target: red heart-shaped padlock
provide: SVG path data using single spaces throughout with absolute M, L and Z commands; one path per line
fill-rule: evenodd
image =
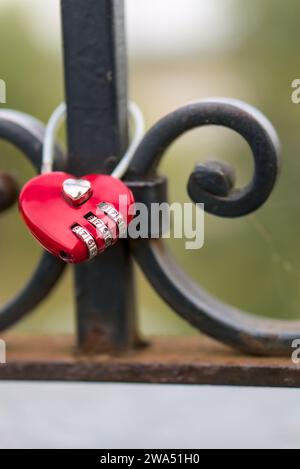
M 116 241 L 122 235 L 126 233 L 128 225 L 133 217 L 133 210 L 129 210 L 134 203 L 133 195 L 129 188 L 120 180 L 108 175 L 89 175 L 77 180 L 71 175 L 61 172 L 52 172 L 35 177 L 25 185 L 20 195 L 19 204 L 20 210 L 25 222 L 34 236 L 46 250 L 66 261 L 72 263 L 79 263 L 94 257 Z

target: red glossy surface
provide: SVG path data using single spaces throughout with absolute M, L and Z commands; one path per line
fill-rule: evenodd
M 106 175 L 89 175 L 81 178 L 91 182 L 93 193 L 90 199 L 79 207 L 72 206 L 65 200 L 62 194 L 62 187 L 65 180 L 74 176 L 61 172 L 54 172 L 38 176 L 29 181 L 24 187 L 20 195 L 19 202 L 20 211 L 25 222 L 34 236 L 44 248 L 56 256 L 61 257 L 63 252 L 69 258 L 69 262 L 76 263 L 82 262 L 88 259 L 88 251 L 86 245 L 70 230 L 74 225 L 78 224 L 88 230 L 96 241 L 100 252 L 105 249 L 105 243 L 99 232 L 84 217 L 91 212 L 99 218 L 105 219 L 106 224 L 118 234 L 115 223 L 108 220 L 98 207 L 99 202 L 107 202 L 114 206 L 120 213 L 128 225 L 133 217 L 127 211 L 134 202 L 133 194 L 122 181 Z M 128 204 L 120 203 L 120 196 L 124 196 Z

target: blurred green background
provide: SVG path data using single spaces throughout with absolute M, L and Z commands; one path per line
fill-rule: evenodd
M 209 96 L 229 96 L 247 101 L 261 109 L 271 120 L 279 133 L 282 145 L 282 173 L 275 190 L 267 204 L 255 214 L 238 220 L 226 220 L 206 215 L 205 247 L 198 251 L 185 251 L 184 240 L 172 240 L 168 242 L 176 258 L 193 279 L 226 302 L 259 315 L 292 319 L 300 317 L 300 256 L 298 241 L 300 232 L 298 190 L 300 178 L 299 139 L 298 124 L 300 117 L 300 107 L 291 103 L 291 82 L 299 76 L 297 45 L 300 40 L 299 22 L 300 4 L 298 0 L 254 0 L 248 3 L 237 0 L 216 0 L 205 29 L 203 25 L 203 5 L 211 5 L 210 0 L 202 0 L 198 6 L 190 0 L 184 2 L 186 10 L 193 4 L 193 24 L 195 36 L 192 40 L 188 16 L 180 29 L 180 12 L 176 12 L 176 1 L 171 17 L 158 1 L 139 0 L 139 11 L 132 15 L 138 3 L 133 0 L 128 0 L 127 14 L 129 38 L 129 82 L 131 98 L 137 101 L 144 111 L 148 127 L 165 113 L 189 101 Z M 52 111 L 63 98 L 63 78 L 59 23 L 59 1 L 43 1 L 43 9 L 39 0 L 2 2 L 0 6 L 0 77 L 7 83 L 7 107 L 24 111 L 46 121 Z M 195 163 L 211 158 L 227 161 L 236 169 L 239 186 L 248 182 L 253 168 L 250 151 L 240 137 L 225 129 L 208 128 L 191 132 L 175 144 L 166 156 L 159 170 L 170 178 L 170 201 L 187 202 L 186 183 Z M 16 208 L 0 216 L 1 236 L 0 242 L 1 274 L 0 303 L 6 302 L 22 287 L 39 258 L 40 250 L 25 229 Z M 42 332 L 71 331 L 74 327 L 72 291 L 72 274 L 70 269 L 51 296 L 17 327 L 27 331 Z M 189 334 L 195 332 L 163 303 L 146 283 L 141 273 L 137 272 L 140 327 L 144 333 Z M 34 174 L 23 156 L 6 143 L 0 142 L 1 163 L 0 169 L 11 170 L 22 184 Z M 153 40 L 139 41 L 139 35 L 148 29 L 153 35 Z M 43 36 L 43 24 L 47 25 L 47 41 Z M 156 17 L 160 27 L 148 23 Z M 48 21 L 53 21 L 53 27 L 49 29 Z M 51 4 L 52 16 L 47 15 Z M 145 12 L 151 8 L 151 17 Z M 33 12 L 39 3 L 39 10 Z

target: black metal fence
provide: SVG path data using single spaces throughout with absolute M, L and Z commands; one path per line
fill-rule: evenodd
M 78 347 L 67 338 L 17 338 L 8 334 L 8 364 L 0 367 L 0 379 L 64 379 L 229 384 L 277 385 L 296 386 L 300 384 L 299 372 L 289 359 L 276 357 L 292 356 L 291 342 L 300 336 L 300 323 L 272 320 L 265 320 L 223 304 L 193 283 L 175 262 L 161 239 L 121 242 L 91 262 L 77 266 L 75 271 Z M 127 106 L 127 76 L 123 5 L 122 0 L 61 0 L 66 93 L 68 112 L 68 157 L 57 146 L 55 169 L 66 170 L 75 175 L 110 172 L 128 145 Z M 148 131 L 140 145 L 125 179 L 132 189 L 137 200 L 148 204 L 167 200 L 167 179 L 157 174 L 159 163 L 169 145 L 184 133 L 192 128 L 209 125 L 225 126 L 239 133 L 250 144 L 255 164 L 254 177 L 242 191 L 235 189 L 234 170 L 223 163 L 198 165 L 191 174 L 188 183 L 188 191 L 193 202 L 205 203 L 205 209 L 216 216 L 229 217 L 245 216 L 260 207 L 270 195 L 275 184 L 279 165 L 278 147 L 275 133 L 262 116 L 246 104 L 234 101 L 213 100 L 186 105 L 163 118 Z M 136 324 L 135 286 L 132 259 L 137 261 L 150 283 L 162 298 L 183 318 L 203 333 L 239 351 L 235 351 L 207 339 L 150 339 L 148 344 L 140 338 Z M 59 280 L 65 264 L 48 254 L 43 254 L 41 261 L 23 291 L 0 310 L 0 329 L 5 330 L 29 313 L 50 291 Z M 44 129 L 42 124 L 33 118 L 18 112 L 2 110 L 0 114 L 0 136 L 20 149 L 36 169 L 40 171 Z M 17 200 L 16 183 L 10 174 L 0 173 L 0 210 L 6 210 Z

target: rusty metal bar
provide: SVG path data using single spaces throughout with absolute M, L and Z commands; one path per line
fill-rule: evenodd
M 127 78 L 123 4 L 123 0 L 62 0 L 62 23 L 63 27 L 66 95 L 68 114 L 69 170 L 72 174 L 80 176 L 95 172 L 100 173 L 110 170 L 125 151 L 128 143 L 127 114 Z M 98 257 L 93 262 L 78 266 L 75 270 L 76 298 L 78 329 L 78 343 L 81 349 L 90 352 L 111 352 L 125 350 L 134 346 L 137 340 L 135 325 L 135 308 L 132 263 L 130 258 L 128 244 L 124 242 Z
M 74 353 L 73 338 L 64 336 L 39 337 L 9 335 L 5 337 L 7 345 L 7 365 L 0 365 L 0 380 L 74 381 L 97 382 L 114 382 L 215 385 L 247 386 L 282 387 L 300 387 L 300 366 L 294 364 L 290 358 L 253 357 L 242 354 L 203 336 L 184 338 L 173 337 L 165 338 L 152 338 L 148 347 L 117 356 L 102 355 L 91 357 Z

